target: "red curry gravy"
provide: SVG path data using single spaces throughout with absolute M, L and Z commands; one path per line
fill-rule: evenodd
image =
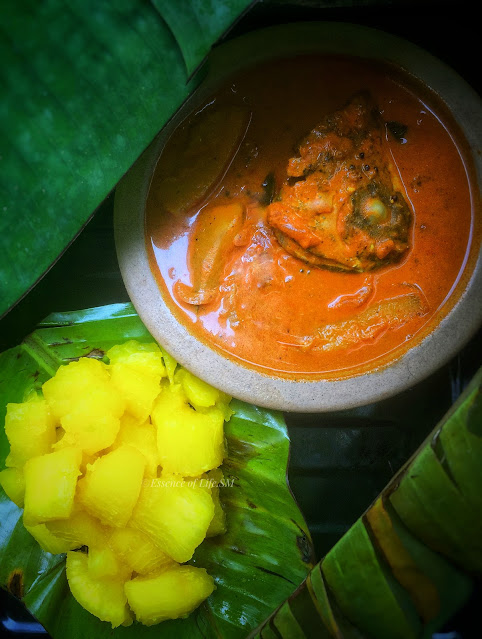
M 146 238 L 152 270 L 162 293 L 175 316 L 198 338 L 252 368 L 292 378 L 343 377 L 377 367 L 401 355 L 432 329 L 457 284 L 468 257 L 474 225 L 468 168 L 454 122 L 434 96 L 405 74 L 392 67 L 356 58 L 332 56 L 303 56 L 293 59 L 270 62 L 234 76 L 179 127 L 170 139 L 153 176 L 146 209 Z M 283 247 L 269 222 L 269 202 L 287 182 L 287 162 L 296 155 L 295 148 L 318 123 L 347 104 L 353 95 L 368 89 L 383 121 L 403 124 L 393 136 L 386 127 L 383 140 L 403 196 L 413 215 L 408 230 L 408 247 L 396 261 L 360 272 L 331 270 L 308 263 Z M 207 270 L 212 290 L 209 296 L 188 295 L 201 271 Z M 200 136 L 196 150 L 196 122 L 207 116 L 218 129 Z M 237 218 L 222 239 L 218 226 L 230 214 Z M 219 246 L 211 256 L 208 248 L 217 242 Z M 219 130 L 225 139 L 216 141 Z

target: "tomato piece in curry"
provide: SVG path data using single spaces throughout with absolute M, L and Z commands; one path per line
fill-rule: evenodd
M 154 173 L 146 207 L 146 239 L 153 274 L 171 311 L 198 338 L 234 359 L 269 374 L 295 378 L 341 377 L 376 368 L 399 356 L 431 331 L 452 302 L 466 264 L 475 227 L 468 157 L 451 116 L 433 94 L 394 67 L 360 59 L 337 56 L 302 56 L 292 59 L 268 62 L 234 76 L 180 125 L 168 141 Z

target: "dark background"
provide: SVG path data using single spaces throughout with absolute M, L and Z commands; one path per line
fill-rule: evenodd
M 392 399 L 352 410 L 315 415 L 286 415 L 292 443 L 289 477 L 291 487 L 310 528 L 319 560 L 369 505 L 397 470 L 411 455 L 460 393 L 482 362 L 482 335 L 480 331 L 457 357 L 425 381 Z M 296 2 L 258 2 L 227 35 L 232 37 L 256 28 L 293 21 L 333 20 L 367 25 L 404 37 L 425 49 L 451 66 L 480 94 L 481 90 L 479 27 L 471 6 L 465 2 L 394 1 L 384 2 L 365 0 L 357 2 L 337 1 L 314 2 L 300 0 Z M 78 237 L 46 275 L 0 322 L 0 351 L 15 345 L 34 329 L 38 321 L 53 311 L 73 310 L 129 300 L 117 264 L 113 235 L 113 193 L 95 213 Z M 30 623 L 25 611 L 4 592 L 0 590 L 0 636 L 22 638 L 37 636 L 40 628 Z M 479 583 L 470 602 L 444 629 L 446 638 L 481 639 L 482 631 L 478 615 L 482 602 L 482 590 Z

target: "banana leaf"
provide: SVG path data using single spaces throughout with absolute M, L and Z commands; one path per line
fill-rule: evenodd
M 168 25 L 174 35 L 181 50 L 188 72 L 192 73 L 208 53 L 212 45 L 222 34 L 232 21 L 234 16 L 238 16 L 255 2 L 247 2 L 243 0 L 231 0 L 229 4 L 215 0 L 175 0 L 151 0 Z
M 22 512 L 1 491 L 0 500 L 0 584 L 18 597 L 55 639 L 83 639 L 87 637 L 142 637 L 171 638 L 245 637 L 303 581 L 312 566 L 312 546 L 309 532 L 287 484 L 286 474 L 289 451 L 289 439 L 282 415 L 233 400 L 234 415 L 225 428 L 229 454 L 224 466 L 225 476 L 233 483 L 232 487 L 221 488 L 227 519 L 228 533 L 207 540 L 197 549 L 192 562 L 203 567 L 215 578 L 216 590 L 200 608 L 186 619 L 163 623 L 149 628 L 136 624 L 128 628 L 119 627 L 113 632 L 110 626 L 89 614 L 71 596 L 65 576 L 65 556 L 44 553 L 22 525 Z M 83 356 L 101 358 L 112 345 L 131 339 L 146 341 L 152 340 L 130 304 L 118 304 L 83 311 L 52 314 L 21 345 L 0 354 L 0 410 L 4 419 L 6 403 L 22 401 L 33 389 L 37 389 L 64 363 Z M 8 445 L 4 430 L 0 428 L 0 467 L 4 466 Z
M 257 639 L 270 636 L 275 628 L 277 639 L 362 639 L 430 639 L 468 600 L 473 590 L 474 580 L 482 577 L 482 519 L 481 515 L 482 473 L 482 367 L 466 390 L 413 456 L 390 482 L 381 495 L 313 570 L 297 590 L 249 636 Z
M 100 204 L 197 84 L 202 75 L 189 79 L 190 72 L 200 64 L 212 45 L 250 4 L 251 0 L 184 0 L 180 1 L 108 0 L 6 0 L 2 5 L 2 20 L 0 26 L 0 84 L 3 88 L 0 109 L 0 317 L 36 282 L 73 239 Z

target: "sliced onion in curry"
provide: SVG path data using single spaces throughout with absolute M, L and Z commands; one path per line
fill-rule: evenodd
M 210 303 L 215 298 L 227 255 L 234 244 L 235 238 L 241 228 L 243 220 L 243 206 L 239 203 L 235 202 L 223 206 L 207 207 L 202 210 L 197 218 L 193 234 L 194 249 L 190 255 L 190 268 L 192 275 L 192 288 L 181 282 L 177 282 L 175 286 L 175 294 L 183 301 L 192 305 L 202 305 Z

